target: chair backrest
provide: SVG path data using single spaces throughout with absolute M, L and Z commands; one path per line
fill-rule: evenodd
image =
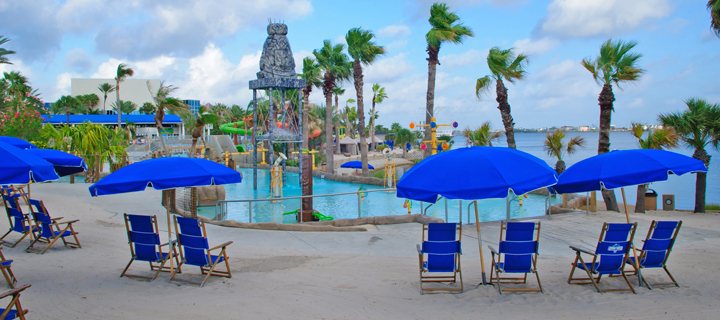
M 23 233 L 27 231 L 27 227 L 25 223 L 26 221 L 24 214 L 20 210 L 19 208 L 5 207 L 9 218 L 12 225 L 12 230 L 18 232 Z
M 138 260 L 147 261 L 155 261 L 159 260 L 158 249 L 161 244 L 157 224 L 156 216 L 132 215 L 128 213 L 124 214 L 129 243 L 130 243 L 131 252 Z
M 456 255 L 461 253 L 461 229 L 457 223 L 429 223 L 423 229 L 423 239 L 425 235 L 425 230 L 427 230 L 427 240 L 423 240 L 422 251 L 427 254 L 427 266 L 428 270 L 453 270 L 456 262 Z
M 210 264 L 209 245 L 206 235 L 204 224 L 201 220 L 197 219 L 175 216 L 175 226 L 179 244 L 181 248 L 181 253 L 187 264 L 198 266 L 206 266 Z
M 623 266 L 636 230 L 637 223 L 604 223 L 598 244 L 595 251 L 596 256 L 595 261 L 595 270 L 599 272 L 608 271 L 619 271 Z
M 642 249 L 643 255 L 640 264 L 645 267 L 660 267 L 664 266 L 671 251 L 682 223 L 682 221 L 653 221 Z
M 32 216 L 39 228 L 39 236 L 42 237 L 49 238 L 54 236 L 53 231 L 51 227 L 52 221 L 43 202 L 39 200 L 28 199 Z
M 511 271 L 522 272 L 530 272 L 533 268 L 533 259 L 538 253 L 540 222 L 501 222 L 501 226 L 499 248 L 499 252 L 502 256 L 504 264 L 503 269 L 507 272 Z

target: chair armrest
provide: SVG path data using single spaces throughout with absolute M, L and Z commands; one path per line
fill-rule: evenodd
M 59 220 L 65 218 L 63 217 L 57 217 L 55 218 L 51 218 L 51 221 L 54 221 Z
M 417 250 L 419 255 L 422 255 L 423 254 L 422 250 L 422 246 L 419 244 L 417 244 L 416 247 Z
M 215 250 L 221 248 L 223 248 L 233 243 L 233 241 L 230 241 L 226 242 L 220 245 L 218 245 L 212 248 L 208 249 L 210 251 Z
M 0 299 L 13 295 L 15 295 L 22 291 L 32 286 L 29 284 L 27 284 L 22 286 L 6 292 L 0 294 Z
M 569 246 L 571 249 L 577 252 L 580 252 L 585 253 L 590 255 L 595 256 L 595 253 L 583 248 L 579 248 L 574 246 Z
M 79 221 L 79 219 L 75 219 L 77 220 L 63 221 L 59 221 L 61 222 L 54 221 L 53 224 L 71 224 Z
M 176 242 L 177 244 L 177 240 L 172 240 L 172 241 L 160 245 L 162 248 L 162 246 L 166 246 L 172 243 L 174 246 Z
M 499 254 L 495 249 L 493 246 L 489 245 L 488 246 L 488 247 L 490 250 L 492 254 L 499 255 Z

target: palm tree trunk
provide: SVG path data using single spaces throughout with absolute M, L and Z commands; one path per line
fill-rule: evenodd
M 333 122 L 332 93 L 332 89 L 334 85 L 334 79 L 331 74 L 325 73 L 323 90 L 326 100 L 326 151 L 326 172 L 330 174 L 334 174 L 333 151 L 334 149 L 332 132 Z
M 121 107 L 119 101 L 119 81 L 120 83 L 119 79 L 116 83 L 116 107 L 118 115 L 118 128 L 122 127 L 121 126 L 121 116 L 122 112 Z
M 696 185 L 695 204 L 694 213 L 705 213 L 705 204 L 707 177 L 707 172 L 696 172 Z M 692 157 L 699 160 L 703 161 L 706 167 L 709 167 L 709 164 L 711 157 L 704 149 L 695 149 Z
M 308 104 L 309 106 L 309 96 L 310 92 L 306 86 L 303 92 L 303 117 L 302 122 L 303 126 L 303 130 L 302 134 L 303 138 L 303 142 L 302 149 L 309 149 L 309 120 L 308 115 L 309 109 Z
M 637 185 L 637 193 L 636 198 L 635 213 L 645 213 L 646 210 L 645 205 L 645 193 L 647 189 L 647 184 Z
M 154 118 L 158 132 L 158 138 L 160 139 L 163 150 L 164 155 L 170 156 L 169 155 L 169 153 L 164 142 L 162 135 L 163 126 L 162 125 L 164 118 L 165 113 L 164 111 L 164 107 L 159 107 L 157 112 Z
M 436 67 L 439 63 L 438 58 L 439 48 L 428 46 L 426 50 L 429 56 L 428 61 L 428 80 L 426 98 L 426 113 L 425 115 L 426 119 L 425 124 L 431 124 L 431 117 L 434 116 L 434 95 L 436 75 Z M 431 139 L 431 130 L 429 127 L 425 127 L 424 140 L 427 141 Z M 424 152 L 424 156 L 427 157 L 432 154 L 431 148 L 427 148 Z
M 364 110 L 363 84 L 363 77 L 362 68 L 358 59 L 356 59 L 353 66 L 354 84 L 357 95 L 357 116 L 359 124 L 358 126 L 358 130 L 360 138 L 360 151 L 362 167 L 362 177 L 369 177 L 368 156 L 368 150 L 366 138 Z
M 104 96 L 103 105 L 103 115 L 106 115 L 106 105 L 107 95 L 105 92 Z
M 498 103 L 498 108 L 501 112 L 501 116 L 505 131 L 507 142 L 509 148 L 516 149 L 516 145 L 514 137 L 514 121 L 511 115 L 511 109 L 508 100 L 507 89 L 501 79 L 498 79 L 496 85 L 496 93 L 497 95 L 496 100 Z
M 611 115 L 613 111 L 613 103 L 615 100 L 611 84 L 604 84 L 598 99 L 600 107 L 600 115 L 599 126 L 600 126 L 598 146 L 598 154 L 603 154 L 609 152 L 610 143 L 609 140 L 609 134 L 611 119 Z M 619 209 L 615 195 L 613 190 L 603 190 L 602 193 L 607 210 L 610 210 L 619 212 Z
M 375 107 L 376 103 L 374 99 L 373 98 L 372 105 L 372 112 L 370 122 L 371 122 L 370 131 L 371 142 L 372 150 L 376 152 L 377 145 L 375 141 Z

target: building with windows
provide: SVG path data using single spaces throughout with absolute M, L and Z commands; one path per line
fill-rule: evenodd
M 196 116 L 197 116 L 201 107 L 200 100 L 182 100 L 182 102 L 188 105 L 191 113 Z

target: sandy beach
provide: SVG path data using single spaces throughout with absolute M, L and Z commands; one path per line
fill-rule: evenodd
M 570 285 L 566 283 L 574 255 L 567 245 L 579 245 L 594 248 L 603 222 L 625 222 L 624 214 L 604 211 L 596 214 L 573 213 L 540 218 L 542 222 L 538 268 L 546 294 L 499 294 L 493 286 L 475 286 L 482 280 L 475 225 L 464 225 L 462 264 L 465 292 L 461 294 L 419 294 L 418 263 L 415 245 L 420 242 L 421 225 L 417 223 L 371 227 L 369 232 L 328 233 L 248 230 L 206 225 L 211 245 L 234 240 L 229 249 L 232 279 L 212 277 L 203 288 L 179 282 L 168 283 L 169 273 L 162 273 L 153 283 L 119 276 L 130 258 L 122 213 L 157 215 L 161 230 L 167 232 L 165 210 L 160 205 L 160 192 L 150 189 L 144 192 L 91 198 L 84 184 L 40 184 L 32 186 L 32 197 L 44 201 L 52 216 L 81 220 L 75 224 L 83 249 L 73 249 L 57 244 L 44 255 L 25 252 L 26 240 L 14 248 L 3 248 L 5 258 L 14 260 L 12 268 L 20 284 L 32 284 L 21 296 L 22 307 L 30 310 L 29 319 L 184 319 L 195 318 L 218 319 L 449 319 L 492 318 L 519 319 L 716 319 L 720 306 L 720 270 L 715 264 L 720 252 L 720 215 L 654 211 L 644 214 L 631 214 L 631 220 L 639 224 L 635 243 L 644 238 L 652 220 L 683 220 L 683 226 L 667 266 L 681 286 L 650 290 L 637 287 L 637 277 L 630 277 L 638 293 L 598 293 L 590 286 Z M 481 223 L 484 245 L 497 245 L 499 222 Z M 651 283 L 668 281 L 661 270 L 648 270 L 643 273 Z M 185 266 L 179 278 L 201 280 L 198 268 Z M 623 287 L 622 278 L 602 278 L 601 287 Z M 150 274 L 147 264 L 137 261 L 131 268 L 131 274 Z M 490 250 L 484 250 L 487 273 L 489 277 Z M 8 221 L 3 218 L 0 227 L 7 228 Z

